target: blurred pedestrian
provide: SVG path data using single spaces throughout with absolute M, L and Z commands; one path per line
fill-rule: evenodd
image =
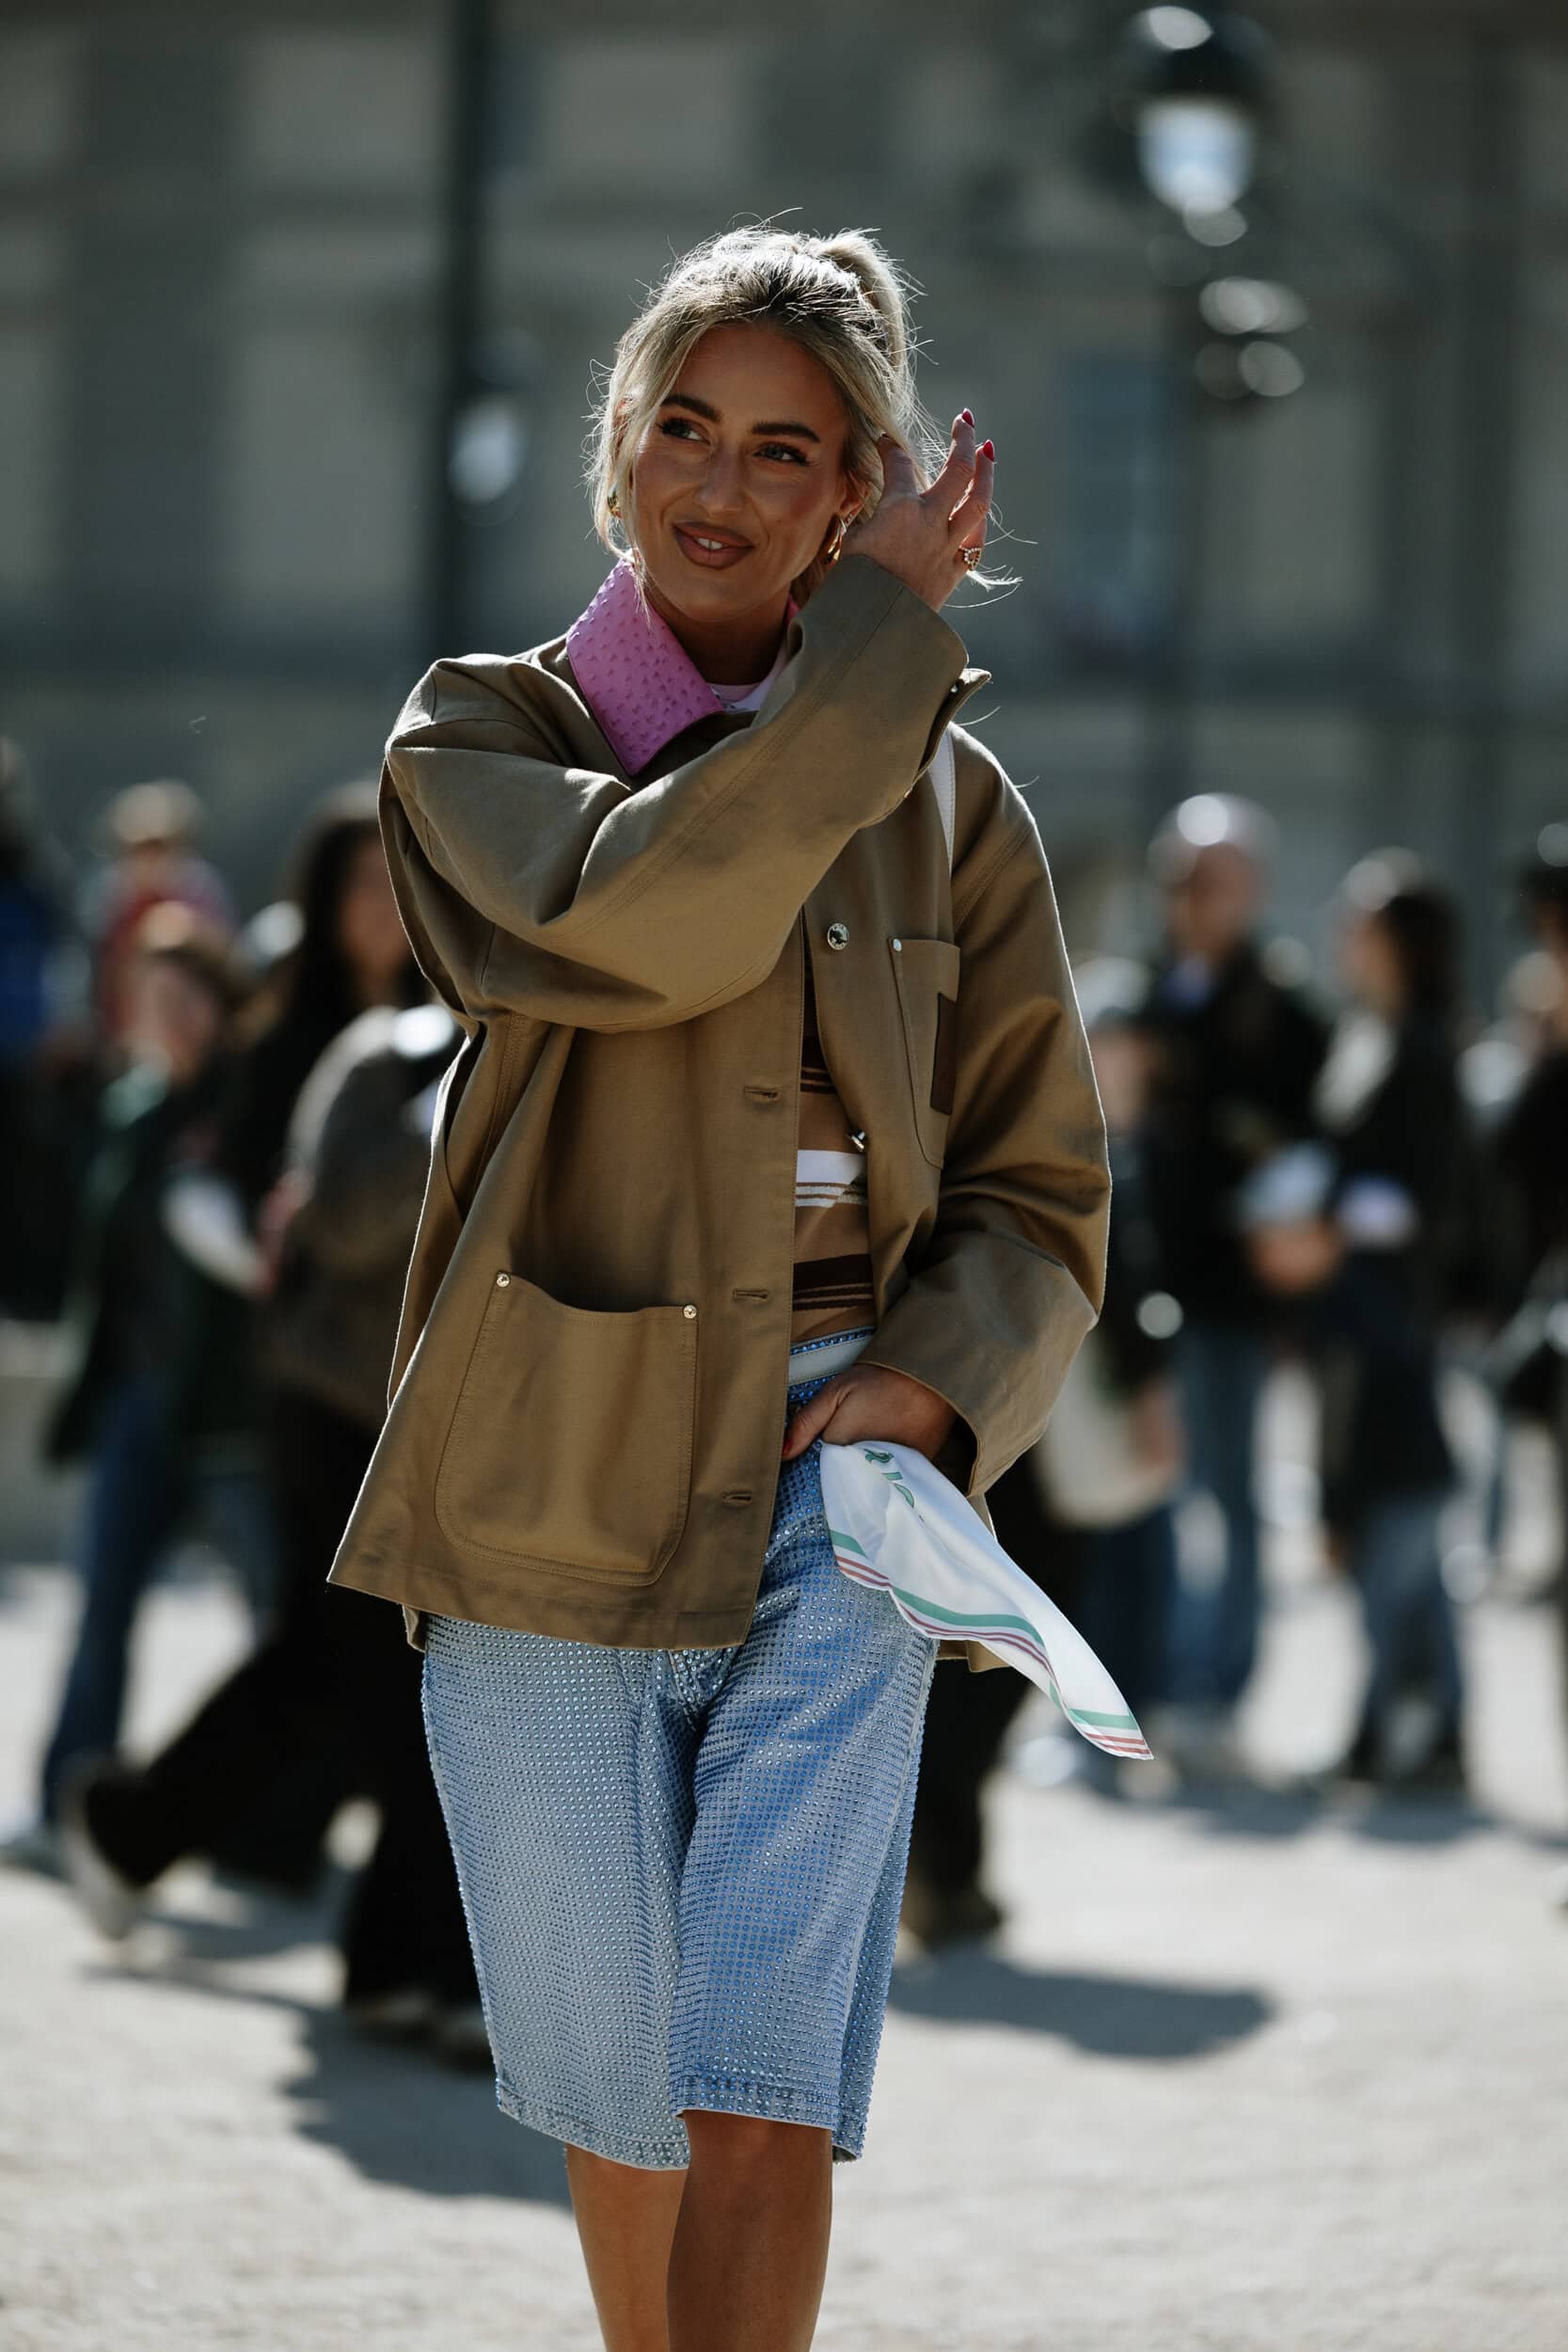
M 271 961 L 249 1011 L 239 1055 L 222 1100 L 214 1149 L 206 1166 L 187 1170 L 171 1190 L 166 1216 L 170 1233 L 188 1263 L 253 1309 L 270 1287 L 276 1269 L 277 1241 L 293 1205 L 293 1178 L 288 1168 L 290 1127 L 302 1089 L 331 1042 L 366 1009 L 417 1004 L 424 993 L 391 894 L 379 832 L 374 784 L 356 780 L 326 793 L 311 815 L 297 850 L 290 902 L 299 911 L 293 943 Z M 247 1422 L 259 1432 L 265 1415 L 253 1311 Z
M 426 2034 L 451 2057 L 489 2059 L 456 1878 L 425 1746 L 419 1700 L 420 1661 L 397 1614 L 362 1594 L 329 1589 L 326 1576 L 381 1427 L 406 1266 L 423 1196 L 436 1091 L 460 1040 L 455 1024 L 439 1007 L 367 1011 L 332 1045 L 303 1091 L 291 1132 L 292 1216 L 278 1238 L 279 1270 L 265 1313 L 270 1454 L 284 1565 L 280 1610 L 265 1642 L 203 1705 L 182 1734 L 142 1768 L 104 1770 L 74 1790 L 69 1811 L 68 1855 L 101 1924 L 115 1933 L 130 1928 L 140 1895 L 183 1856 L 229 1857 L 246 1817 L 271 1808 L 280 1789 L 308 1787 L 325 1817 L 354 1794 L 373 1798 L 381 1812 L 376 1845 L 354 1882 L 341 1931 L 345 2005 L 366 2028 L 401 2037 Z
M 1312 1092 L 1324 1056 L 1325 1029 L 1294 985 L 1278 976 L 1260 939 L 1275 838 L 1273 822 L 1252 803 L 1227 795 L 1203 794 L 1180 803 L 1153 840 L 1149 866 L 1164 906 L 1164 942 L 1140 1016 L 1155 1043 L 1145 1135 L 1146 1195 L 1165 1283 L 1182 1311 L 1177 1362 L 1195 1486 L 1214 1497 L 1224 1526 L 1223 1573 L 1212 1594 L 1182 1593 L 1175 1632 L 1174 1693 L 1189 1709 L 1189 1749 L 1227 1756 L 1233 1713 L 1256 1664 L 1260 1606 L 1259 1519 L 1254 1493 L 1257 1418 L 1276 1311 L 1252 1269 L 1238 1223 L 1238 1198 L 1250 1174 L 1284 1145 L 1312 1132 Z
M 169 1189 L 164 1218 L 191 1282 L 218 1287 L 244 1333 L 227 1419 L 262 1459 L 280 1519 L 291 1510 L 290 1483 L 299 1472 L 277 1437 L 264 1365 L 262 1302 L 275 1282 L 289 1219 L 300 1198 L 301 1173 L 290 1165 L 289 1132 L 304 1086 L 331 1042 L 366 1009 L 417 1004 L 424 992 L 398 915 L 381 845 L 373 784 L 355 782 L 326 795 L 314 812 L 296 857 L 293 897 L 302 914 L 297 944 L 275 965 L 218 1104 L 213 1149 L 202 1166 L 187 1168 Z M 271 1640 L 214 1694 L 166 1770 L 170 1786 L 178 1785 L 185 1752 L 197 1774 L 213 1768 L 223 1741 L 231 1750 L 225 1768 L 205 1795 L 222 1820 L 210 1834 L 215 1860 L 290 1890 L 311 1883 L 319 1867 L 322 1839 L 342 1798 L 334 1772 L 320 1769 L 307 1740 L 295 1761 L 264 1773 L 257 1749 L 304 1653 L 325 1568 L 315 1549 L 281 1535 L 271 1613 L 274 1629 L 292 1629 L 277 1663 Z M 170 1804 L 170 1833 L 179 1851 L 178 1807 Z M 272 1692 L 253 1707 L 249 1693 Z
M 1185 1459 L 1170 1353 L 1180 1312 L 1163 1287 L 1143 1182 L 1140 1137 L 1152 1048 L 1137 1021 L 1147 984 L 1137 964 L 1106 956 L 1080 968 L 1076 987 L 1106 1121 L 1113 1186 L 1104 1303 L 1068 1375 L 1043 1438 L 1002 1475 L 986 1499 L 998 1541 L 1089 1639 L 1135 1714 L 1165 1697 L 1176 1570 L 1172 1498 Z M 984 1936 L 1001 1925 L 1004 1914 L 985 1880 L 984 1792 L 1031 1687 L 1016 1673 L 938 1674 L 927 1708 L 903 1911 L 904 1925 L 929 1950 Z M 1111 1794 L 1118 1785 L 1116 1761 L 1073 1737 L 1051 1776 L 1072 1774 Z
M 102 820 L 108 859 L 85 896 L 84 917 L 93 959 L 93 994 L 102 1038 L 112 1057 L 122 1050 L 132 1009 L 131 974 L 137 930 L 142 915 L 153 905 L 177 904 L 189 908 L 211 930 L 226 933 L 233 930 L 233 905 L 222 876 L 198 850 L 205 813 L 198 795 L 181 780 L 165 778 L 131 786 L 114 796 Z
M 1170 1651 L 1177 1596 L 1177 1562 L 1173 1500 L 1185 1470 L 1187 1443 L 1175 1372 L 1182 1312 L 1169 1290 L 1149 1205 L 1145 1159 L 1145 1127 L 1154 1048 L 1141 1019 L 1146 997 L 1137 967 L 1106 956 L 1085 966 L 1079 975 L 1080 998 L 1109 1136 L 1113 1196 L 1105 1300 L 1100 1322 L 1080 1351 L 1048 1429 L 1028 1461 L 1044 1486 L 1054 1521 L 1075 1557 L 1066 1571 L 1080 1587 L 1076 1622 L 1140 1717 L 1170 1695 Z M 1116 1787 L 1116 1760 L 1078 1741 L 1092 1779 L 1104 1788 Z
M 1526 908 L 1545 968 L 1537 976 L 1535 1057 L 1526 1069 L 1515 1101 L 1496 1130 L 1494 1152 L 1516 1243 L 1509 1305 L 1514 1314 L 1498 1350 L 1507 1408 L 1543 1424 L 1550 1435 L 1556 1459 L 1560 1511 L 1559 1590 L 1564 1613 L 1565 1667 L 1568 1663 L 1568 824 L 1547 827 L 1523 882 Z
M 1341 966 L 1350 1004 L 1336 1030 L 1314 1098 L 1326 1150 L 1321 1200 L 1285 1216 L 1279 1202 L 1289 1163 L 1260 1177 L 1252 1198 L 1254 1258 L 1262 1279 L 1280 1293 L 1311 1301 L 1307 1326 L 1322 1392 L 1323 1508 L 1332 1545 L 1360 1591 L 1371 1661 L 1343 1774 L 1413 1788 L 1462 1788 L 1463 1676 L 1452 1607 L 1442 1578 L 1440 1518 L 1454 1470 L 1438 1403 L 1438 1341 L 1465 1200 L 1468 1143 L 1455 1068 L 1460 981 L 1459 923 L 1453 903 L 1404 852 L 1383 851 L 1355 867 L 1342 890 Z
M 215 1403 L 226 1375 L 211 1343 L 226 1302 L 206 1283 L 187 1284 L 164 1229 L 164 1204 L 176 1170 L 206 1149 L 230 1065 L 228 1043 L 242 988 L 225 940 L 182 905 L 144 912 L 125 975 L 128 1011 L 122 1035 L 131 1064 L 103 1098 L 101 1141 L 90 1169 L 73 1303 L 74 1361 L 46 1442 L 55 1462 L 87 1457 L 90 1465 L 78 1564 L 83 1597 L 71 1653 L 42 1764 L 39 1821 L 8 1841 L 11 1860 L 50 1860 L 64 1776 L 82 1757 L 113 1752 L 120 1733 L 132 1628 L 146 1587 L 178 1534 L 204 1520 L 253 1595 L 269 1576 L 265 1514 L 252 1479 L 225 1454 Z
M 262 1207 L 285 1168 L 290 1124 L 305 1083 L 334 1039 L 367 1008 L 416 1005 L 424 993 L 391 893 L 379 833 L 376 786 L 365 779 L 344 785 L 325 795 L 309 818 L 296 858 L 292 900 L 298 910 L 297 938 L 270 965 L 258 1003 L 251 1041 L 227 1099 L 217 1171 L 235 1186 L 244 1221 L 253 1239 L 259 1239 Z

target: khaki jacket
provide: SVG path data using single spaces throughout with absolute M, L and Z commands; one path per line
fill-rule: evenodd
M 866 1152 L 878 1329 L 862 1360 L 906 1372 L 947 1399 L 961 1422 L 942 1463 L 974 1499 L 1037 1438 L 1101 1298 L 1109 1189 L 1102 1126 L 1043 853 L 1028 808 L 982 744 L 956 731 L 957 823 L 951 871 L 934 789 L 918 782 L 953 714 L 983 680 L 950 627 L 892 574 L 865 557 L 845 559 L 790 624 L 786 665 L 756 715 L 716 714 L 684 729 L 634 780 L 623 771 L 578 689 L 562 639 L 525 655 L 439 662 L 417 687 L 390 739 L 383 785 L 384 834 L 400 906 L 420 965 L 467 1034 L 445 1088 L 392 1373 L 391 1407 L 332 1577 L 423 1613 L 635 1648 L 730 1645 L 747 1634 L 768 1534 L 785 1419 L 804 961 L 810 955 L 825 1057 Z

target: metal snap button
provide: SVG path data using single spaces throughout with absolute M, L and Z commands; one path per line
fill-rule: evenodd
M 847 925 L 840 921 L 835 921 L 827 928 L 825 936 L 828 946 L 834 950 L 841 950 L 847 947 L 849 943 L 849 933 Z
M 497 1288 L 503 1288 L 508 1286 L 511 1279 L 509 1274 L 501 1271 L 497 1278 Z
M 903 944 L 900 938 L 894 937 L 891 943 L 894 952 L 902 952 Z
M 688 1303 L 683 1308 L 683 1316 L 689 1320 L 695 1319 L 697 1314 L 697 1307 L 693 1304 Z

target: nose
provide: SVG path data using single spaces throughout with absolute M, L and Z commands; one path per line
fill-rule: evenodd
M 714 521 L 721 521 L 725 516 L 738 511 L 743 500 L 741 460 L 738 452 L 720 446 L 712 451 L 703 477 L 702 490 L 704 505 Z

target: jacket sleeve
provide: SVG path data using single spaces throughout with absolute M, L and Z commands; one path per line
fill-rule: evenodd
M 1023 799 L 977 745 L 968 744 L 966 766 L 983 760 L 993 805 L 954 876 L 954 929 L 960 950 L 958 1072 L 936 1223 L 923 1262 L 889 1309 L 861 1360 L 906 1373 L 944 1397 L 962 1423 L 939 1462 L 972 1495 L 981 1494 L 1040 1436 L 1077 1348 L 1096 1319 L 1103 1295 L 1110 1186 L 1103 1123 L 1043 850 Z
M 856 831 L 883 818 L 908 793 L 958 700 L 965 648 L 953 630 L 893 574 L 866 558 L 846 558 L 791 624 L 790 658 L 756 720 L 659 779 L 635 788 L 614 773 L 564 767 L 551 754 L 541 720 L 518 695 L 519 665 L 437 664 L 417 691 L 389 744 L 383 786 L 383 827 L 394 884 L 420 965 L 451 1006 L 473 1018 L 509 1009 L 548 1022 L 611 1031 L 676 1024 L 742 994 L 772 970 L 802 904 Z

